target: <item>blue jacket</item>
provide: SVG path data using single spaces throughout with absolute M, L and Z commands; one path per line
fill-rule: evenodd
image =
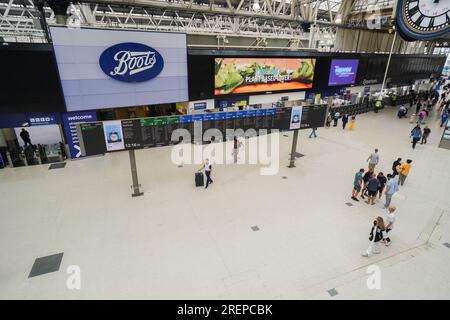
M 419 128 L 415 127 L 411 132 L 411 136 L 416 139 L 420 139 L 422 136 L 422 130 Z

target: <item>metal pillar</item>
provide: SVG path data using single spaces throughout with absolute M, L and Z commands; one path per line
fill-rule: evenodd
M 139 190 L 140 185 L 138 181 L 138 176 L 137 171 L 135 154 L 135 150 L 129 150 L 129 154 L 131 171 L 133 185 L 130 187 L 132 188 L 134 192 L 132 195 L 132 197 L 142 196 L 144 193 Z
M 293 136 L 293 140 L 291 152 L 290 159 L 290 163 L 288 167 L 289 168 L 294 168 L 295 166 L 295 158 L 297 154 L 296 149 L 297 146 L 299 129 L 296 129 L 294 132 Z
M 390 52 L 387 65 L 384 76 L 381 90 L 382 92 L 385 88 L 385 84 L 389 68 L 391 60 L 393 50 L 395 45 L 397 34 L 396 30 L 395 32 L 394 30 L 394 36 Z
M 39 15 L 39 20 L 47 42 L 51 43 L 51 39 L 49 31 L 44 8 L 45 2 L 44 0 L 34 0 L 34 4 L 37 9 L 38 9 Z

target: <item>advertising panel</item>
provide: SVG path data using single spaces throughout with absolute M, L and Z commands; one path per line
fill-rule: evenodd
M 296 129 L 300 129 L 301 125 L 302 111 L 302 106 L 298 106 L 296 107 L 292 107 L 291 112 L 291 116 L 290 125 L 289 129 L 291 130 Z
M 355 59 L 356 60 L 340 59 L 333 59 L 331 63 L 328 86 L 332 86 L 345 85 L 350 85 L 355 83 L 358 69 L 359 60 Z
M 315 66 L 315 59 L 283 58 L 215 58 L 215 95 L 235 94 L 289 90 L 299 90 L 312 88 Z
M 92 29 L 81 28 L 75 29 L 59 27 L 50 27 L 56 59 L 66 104 L 67 111 L 76 111 L 166 103 L 172 103 L 188 101 L 187 61 L 186 40 L 186 34 L 116 30 Z
M 103 126 L 105 139 L 106 143 L 106 151 L 112 151 L 122 150 L 125 148 L 122 129 L 122 124 L 120 120 L 115 120 L 113 121 L 107 121 L 103 122 Z

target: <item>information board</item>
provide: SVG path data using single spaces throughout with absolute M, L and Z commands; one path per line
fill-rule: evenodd
M 327 113 L 327 105 L 310 106 L 248 110 L 190 115 L 176 116 L 168 116 L 149 118 L 120 120 L 100 122 L 78 124 L 82 135 L 80 141 L 84 143 L 83 155 L 93 155 L 100 154 L 110 151 L 137 149 L 171 145 L 181 142 L 201 144 L 233 139 L 233 132 L 239 129 L 248 136 L 265 134 L 259 130 L 266 130 L 266 133 L 271 133 L 274 129 L 281 131 L 323 127 Z M 177 129 L 185 129 L 190 136 L 190 141 L 182 141 L 182 139 L 172 141 L 172 134 Z M 210 129 L 216 129 L 221 133 L 219 137 L 204 139 L 204 133 Z M 227 128 L 232 131 L 227 132 Z
M 83 156 L 88 156 L 104 154 L 107 152 L 104 136 L 103 122 L 91 122 L 93 123 L 78 124 L 77 127 L 78 134 L 81 150 Z

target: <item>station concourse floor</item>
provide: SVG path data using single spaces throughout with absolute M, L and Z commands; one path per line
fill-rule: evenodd
M 274 176 L 261 176 L 257 165 L 213 165 L 214 184 L 206 190 L 194 187 L 194 173 L 200 165 L 175 166 L 170 160 L 171 148 L 166 147 L 136 151 L 138 173 L 144 197 L 131 198 L 131 179 L 128 152 L 120 152 L 69 162 L 64 169 L 49 170 L 47 165 L 0 170 L 0 299 L 450 299 L 450 248 L 443 244 L 450 243 L 450 150 L 437 148 L 442 132 L 435 114 L 427 121 L 432 131 L 428 143 L 412 150 L 408 135 L 412 127 L 408 119 L 397 119 L 395 108 L 389 107 L 378 114 L 370 113 L 357 116 L 355 131 L 342 130 L 342 126 L 318 129 L 318 139 L 308 139 L 310 130 L 300 131 L 298 151 L 306 155 L 296 160 L 296 168 L 287 168 L 293 134 L 280 134 L 280 171 Z M 397 207 L 397 219 L 390 247 L 380 246 L 381 253 L 368 258 L 360 256 L 368 247 L 368 235 L 373 219 L 386 214 L 381 201 L 374 206 L 350 200 L 355 171 L 367 167 L 366 159 L 375 147 L 380 149 L 380 163 L 376 169 L 388 174 L 396 157 L 414 160 L 410 175 L 391 203 Z M 35 259 L 64 252 L 59 271 L 28 278 Z M 370 264 L 380 267 L 381 289 L 369 290 L 366 284 Z M 68 266 L 79 266 L 81 273 L 81 289 L 67 289 Z

